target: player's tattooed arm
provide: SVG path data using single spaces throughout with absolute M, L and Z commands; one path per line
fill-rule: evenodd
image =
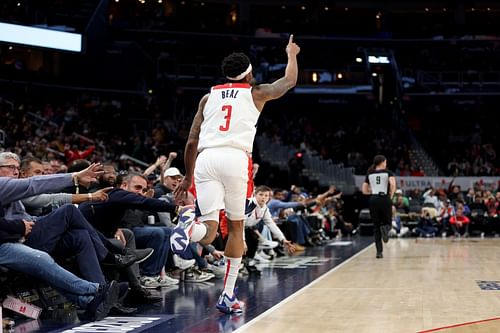
M 286 51 L 288 58 L 287 66 L 285 70 L 285 75 L 281 78 L 271 84 L 263 84 L 256 86 L 253 92 L 254 101 L 259 111 L 262 111 L 264 105 L 267 101 L 281 97 L 289 90 L 295 86 L 297 82 L 298 72 L 297 55 L 300 51 L 300 47 L 293 41 L 293 35 L 290 36 L 286 49 Z
M 198 141 L 199 140 L 199 136 L 201 129 L 201 125 L 204 119 L 203 116 L 203 110 L 209 95 L 207 93 L 200 101 L 199 105 L 198 110 L 193 120 L 188 137 L 188 141 L 190 140 L 194 140 Z
M 199 136 L 201 129 L 201 125 L 203 121 L 203 110 L 207 101 L 209 94 L 206 94 L 200 101 L 197 112 L 193 120 L 191 128 L 189 133 L 188 138 L 185 149 L 184 160 L 185 165 L 186 169 L 186 178 L 192 178 L 194 171 L 194 167 L 197 154 L 197 148 L 199 140 Z
M 175 198 L 177 202 L 178 202 L 187 198 L 187 193 L 192 184 L 193 180 L 195 163 L 197 155 L 197 151 L 201 126 L 203 119 L 203 110 L 205 105 L 208 98 L 208 93 L 200 101 L 197 112 L 193 120 L 185 148 L 184 155 L 184 161 L 186 172 L 184 177 L 181 183 L 174 192 Z

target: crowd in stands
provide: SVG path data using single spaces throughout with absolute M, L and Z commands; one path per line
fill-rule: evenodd
M 442 188 L 438 189 L 430 188 L 425 191 L 415 190 L 405 193 L 401 190 L 397 190 L 393 200 L 393 236 L 413 235 L 421 237 L 452 236 L 457 238 L 474 236 L 493 236 L 497 237 L 500 233 L 500 220 L 499 216 L 500 210 L 499 202 L 500 196 L 500 184 L 491 184 L 487 185 L 476 182 L 470 189 L 463 189 L 459 186 L 451 184 L 447 189 Z
M 194 242 L 182 256 L 174 255 L 169 249 L 169 238 L 179 207 L 193 203 L 193 196 L 184 202 L 175 202 L 172 194 L 182 178 L 182 164 L 174 150 L 167 155 L 158 154 L 167 147 L 181 147 L 183 128 L 172 130 L 162 122 L 142 137 L 127 127 L 128 141 L 116 124 L 111 124 L 109 117 L 121 117 L 124 112 L 122 104 L 94 99 L 82 99 L 74 103 L 44 103 L 28 102 L 16 104 L 2 99 L 0 123 L 6 134 L 0 158 L 0 176 L 9 184 L 18 181 L 26 186 L 0 198 L 4 212 L 0 231 L 22 241 L 26 259 L 22 264 L 2 261 L 12 275 L 16 272 L 32 275 L 60 291 L 92 320 L 102 318 L 111 312 L 125 314 L 133 313 L 139 304 L 160 301 L 154 290 L 183 283 L 195 283 L 224 277 L 223 251 L 228 226 L 221 222 L 220 237 L 210 246 L 202 247 Z M 331 238 L 357 233 L 355 225 L 344 219 L 342 193 L 333 187 L 322 193 L 309 193 L 303 188 L 275 189 L 259 184 L 255 193 L 256 209 L 249 214 L 246 235 L 247 252 L 241 274 L 259 274 L 259 265 L 279 256 L 300 253 L 307 246 L 320 246 Z M 43 256 L 44 270 L 30 267 L 30 256 Z M 4 229 L 2 223 L 15 224 L 17 229 Z M 69 281 L 76 281 L 83 291 L 69 285 Z M 148 161 L 148 166 L 137 164 L 137 160 Z M 133 159 L 123 160 L 122 154 L 129 154 Z M 42 220 L 46 230 L 41 233 Z M 44 240 L 50 236 L 50 245 Z M 58 228 L 59 221 L 66 221 Z M 9 245 L 4 241 L 0 247 Z M 49 278 L 58 273 L 58 278 Z
M 498 144 L 498 123 L 491 120 L 491 107 L 489 103 L 475 98 L 470 99 L 466 98 L 461 101 L 457 99 L 455 101 L 437 100 L 433 103 L 426 104 L 417 102 L 408 107 L 407 122 L 418 140 L 439 166 L 445 176 L 495 176 L 499 175 L 500 162 L 496 152 Z M 474 114 L 473 120 L 453 122 L 453 126 L 443 125 L 449 124 L 456 118 L 458 114 Z
M 141 161 L 149 161 L 167 146 L 177 150 L 182 150 L 183 137 L 185 129 L 181 121 L 176 127 L 169 121 L 152 114 L 150 120 L 143 127 L 139 127 L 150 113 L 137 114 L 136 109 L 147 109 L 147 102 L 142 99 L 125 102 L 120 99 L 104 99 L 97 95 L 80 95 L 74 98 L 65 99 L 59 102 L 55 99 L 51 102 L 47 102 L 47 98 L 36 100 L 27 99 L 22 102 L 5 98 L 0 100 L 0 129 L 5 130 L 5 140 L 2 146 L 22 156 L 30 155 L 55 164 L 68 164 L 77 159 L 87 158 L 92 161 L 114 160 L 123 164 L 132 164 L 127 160 L 120 160 L 121 155 L 126 154 Z M 139 117 L 137 123 L 124 120 L 127 117 Z
M 396 174 L 402 176 L 423 176 L 424 173 L 418 161 L 409 156 L 410 143 L 408 139 L 394 127 L 389 126 L 390 122 L 386 117 L 375 110 L 371 112 L 359 112 L 356 108 L 374 108 L 369 105 L 357 105 L 350 107 L 329 105 L 325 106 L 318 106 L 313 110 L 309 110 L 306 115 L 294 110 L 290 110 L 286 107 L 276 108 L 265 117 L 259 124 L 259 131 L 277 143 L 293 147 L 303 154 L 315 154 L 326 160 L 330 159 L 335 163 L 342 163 L 347 167 L 354 167 L 356 174 L 365 174 L 369 166 L 369 160 L 375 150 L 387 156 L 389 164 Z M 307 105 L 297 105 L 297 109 L 307 108 Z

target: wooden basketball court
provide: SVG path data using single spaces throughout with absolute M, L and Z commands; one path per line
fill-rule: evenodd
M 354 332 L 358 333 L 379 332 L 443 332 L 447 333 L 484 332 L 500 332 L 500 239 L 463 239 L 457 240 L 449 239 L 391 239 L 384 249 L 384 259 L 375 259 L 375 245 L 370 246 L 237 330 L 244 333 Z

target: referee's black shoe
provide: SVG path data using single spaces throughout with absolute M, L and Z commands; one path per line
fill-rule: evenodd
M 384 243 L 387 243 L 389 240 L 389 233 L 392 227 L 391 225 L 387 224 L 388 225 L 383 225 L 380 227 L 382 239 Z

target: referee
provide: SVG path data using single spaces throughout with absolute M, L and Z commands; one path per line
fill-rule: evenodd
M 392 218 L 392 203 L 391 199 L 396 189 L 396 181 L 393 173 L 387 169 L 387 161 L 385 156 L 381 155 L 376 155 L 373 161 L 373 165 L 368 169 L 368 173 L 362 187 L 363 194 L 370 195 L 369 204 L 369 208 L 374 227 L 374 235 L 377 253 L 375 258 L 383 258 L 383 250 L 382 239 L 386 244 L 389 239 L 389 231 L 391 230 Z

